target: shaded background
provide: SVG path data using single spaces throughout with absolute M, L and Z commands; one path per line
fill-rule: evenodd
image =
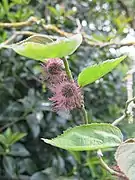
M 88 157 L 85 152 L 78 154 L 76 158 L 68 152 L 43 143 L 40 138 L 43 137 L 50 138 L 62 133 L 66 129 L 79 124 L 83 122 L 80 111 L 75 110 L 67 117 L 63 114 L 56 114 L 51 111 L 51 104 L 47 101 L 50 94 L 44 85 L 39 82 L 40 77 L 39 62 L 20 56 L 10 50 L 1 49 L 0 52 L 0 126 L 3 134 L 7 127 L 11 128 L 12 132 L 24 132 L 28 135 L 18 142 L 12 145 L 11 152 L 14 151 L 11 155 L 0 155 L 0 179 L 4 179 L 43 180 L 54 180 L 52 179 L 64 180 L 68 179 L 75 180 L 109 180 L 117 178 L 109 175 L 106 171 L 102 169 L 96 156 L 96 152 L 90 152 Z M 134 15 L 135 1 L 123 0 L 109 0 L 105 1 L 99 0 L 52 0 L 3 0 L 0 3 L 0 22 L 19 22 L 27 20 L 30 16 L 35 16 L 40 19 L 43 18 L 46 24 L 54 24 L 59 28 L 67 32 L 76 33 L 79 21 L 83 31 L 90 36 L 92 42 L 106 42 L 114 39 L 118 42 L 130 34 L 134 35 Z M 126 61 L 120 65 L 112 72 L 94 83 L 84 88 L 86 107 L 88 112 L 90 122 L 112 122 L 122 114 L 126 98 L 126 88 L 125 77 L 126 73 L 129 68 L 130 62 Z M 110 58 L 116 58 L 119 54 L 117 51 L 118 47 L 102 47 L 91 46 L 84 41 L 77 51 L 71 56 L 69 63 L 75 79 L 81 70 L 88 65 L 100 62 Z M 45 30 L 36 24 L 29 26 L 16 29 L 22 31 L 31 31 L 54 36 L 61 36 L 57 32 L 49 30 Z M 15 32 L 15 28 L 0 28 L 0 42 L 4 41 L 8 38 Z M 115 149 L 109 149 L 104 153 L 106 162 L 111 166 L 115 165 L 114 156 Z M 125 136 L 133 137 L 134 125 L 123 125 L 120 126 Z M 18 36 L 16 40 L 21 40 L 27 36 Z M 74 159 L 81 159 L 81 164 Z

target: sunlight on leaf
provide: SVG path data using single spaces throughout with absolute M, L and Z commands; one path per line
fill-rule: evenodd
M 78 79 L 78 83 L 80 87 L 83 87 L 99 79 L 111 71 L 122 61 L 127 57 L 125 56 L 121 56 L 121 57 L 114 59 L 108 60 L 98 64 L 91 66 L 90 66 L 86 68 L 79 74 Z
M 46 36 L 46 37 L 42 35 L 35 35 L 30 37 L 25 40 L 15 44 L 3 46 L 6 48 L 11 48 L 17 53 L 23 56 L 37 60 L 44 61 L 45 58 L 61 58 L 71 54 L 79 47 L 82 42 L 82 38 L 81 34 L 77 34 L 73 36 L 68 38 L 64 38 L 61 40 L 59 40 L 52 42 L 52 40 Z
M 94 124 L 83 125 L 77 126 L 73 128 L 67 130 L 61 135 L 53 139 L 46 139 L 42 138 L 43 141 L 54 146 L 64 149 L 74 151 L 80 151 L 93 150 L 105 148 L 114 147 L 119 145 L 122 141 L 123 137 L 120 130 L 116 127 L 111 125 L 112 124 L 100 123 L 102 124 L 92 123 Z

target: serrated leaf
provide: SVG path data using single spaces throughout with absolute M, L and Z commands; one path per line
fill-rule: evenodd
M 131 180 L 135 180 L 135 139 L 129 139 L 129 140 L 121 144 L 118 148 L 115 154 L 115 158 L 117 162 L 118 165 L 123 173 Z
M 80 45 L 82 41 L 82 37 L 81 34 L 78 34 L 71 37 L 62 39 L 58 41 L 58 40 L 54 42 L 48 42 L 45 44 L 43 39 L 42 41 L 42 35 L 40 35 L 40 38 L 36 36 L 35 35 L 25 40 L 15 44 L 10 45 L 6 45 L 5 48 L 12 48 L 14 51 L 23 56 L 37 60 L 44 61 L 45 61 L 46 58 L 55 58 L 59 57 L 59 58 L 72 54 Z
M 108 60 L 98 64 L 91 66 L 90 66 L 86 68 L 79 74 L 78 79 L 78 83 L 80 87 L 83 87 L 99 79 L 111 71 L 122 61 L 127 57 L 125 56 L 121 56 L 121 57 L 114 59 Z
M 61 135 L 53 139 L 46 139 L 42 138 L 43 141 L 54 146 L 64 149 L 74 151 L 97 150 L 95 149 L 99 149 L 106 148 L 117 146 L 122 142 L 123 137 L 120 130 L 116 127 L 110 124 L 102 123 L 100 124 L 94 123 L 92 124 L 77 126 L 73 128 L 67 130 Z

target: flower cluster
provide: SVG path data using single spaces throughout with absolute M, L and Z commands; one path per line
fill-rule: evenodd
M 65 110 L 72 110 L 76 108 L 81 108 L 83 104 L 83 96 L 80 87 L 73 81 L 69 80 L 63 68 L 63 61 L 60 59 L 56 58 L 54 59 L 50 59 L 45 63 L 43 65 L 44 71 L 46 75 L 46 80 L 48 88 L 52 91 L 53 95 L 49 100 L 53 102 L 53 109 L 54 111 Z

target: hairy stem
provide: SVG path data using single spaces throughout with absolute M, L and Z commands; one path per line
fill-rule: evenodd
M 90 123 L 88 121 L 88 115 L 86 110 L 84 106 L 83 105 L 82 110 L 84 118 L 85 125 L 86 124 Z
M 72 79 L 73 81 L 73 77 L 71 71 L 69 67 L 69 64 L 65 56 L 63 60 L 65 68 L 67 75 L 71 81 Z

